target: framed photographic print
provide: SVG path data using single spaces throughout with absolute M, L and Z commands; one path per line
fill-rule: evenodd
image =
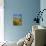
M 14 14 L 13 17 L 13 25 L 15 26 L 22 25 L 22 14 Z

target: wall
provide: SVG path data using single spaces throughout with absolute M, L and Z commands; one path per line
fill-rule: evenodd
M 5 40 L 10 41 L 17 41 L 21 38 L 25 36 L 31 29 L 33 24 L 35 24 L 33 21 L 34 17 L 38 16 L 34 13 L 38 11 L 39 11 L 40 7 L 40 0 L 4 0 L 4 30 Z M 23 22 L 22 26 L 13 26 L 12 23 L 12 17 L 14 13 L 21 13 L 22 15 Z
M 4 41 L 4 11 L 3 4 L 3 0 L 0 0 L 0 42 Z
M 44 9 L 46 9 L 46 0 L 41 0 L 40 3 L 40 7 L 41 11 Z M 46 26 L 46 11 L 44 11 L 43 14 L 43 16 L 42 16 L 44 20 L 43 19 L 43 23 L 41 20 L 40 25 Z
M 42 21 L 40 21 L 40 25 L 45 26 L 46 27 L 46 11 L 45 10 L 42 16 L 44 20 L 43 20 L 43 22 Z M 46 0 L 42 0 L 40 1 L 40 8 L 41 10 L 46 9 Z M 46 38 L 45 39 L 46 39 Z M 46 40 L 45 40 L 46 41 Z M 45 43 L 46 43 L 46 42 Z

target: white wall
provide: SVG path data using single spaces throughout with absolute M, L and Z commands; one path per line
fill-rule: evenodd
M 4 41 L 4 10 L 3 6 L 4 6 L 3 0 L 0 0 L 0 40 L 1 42 Z

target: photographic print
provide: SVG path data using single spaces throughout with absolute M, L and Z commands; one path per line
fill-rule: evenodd
M 14 14 L 13 17 L 13 25 L 16 26 L 14 25 L 18 26 L 16 25 L 22 25 L 22 15 L 20 14 Z

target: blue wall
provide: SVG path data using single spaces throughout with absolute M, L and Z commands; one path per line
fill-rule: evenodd
M 45 26 L 46 28 L 46 12 L 45 10 L 42 16 L 43 17 L 43 21 L 44 22 L 40 21 L 40 25 Z M 40 3 L 40 10 L 46 9 L 46 0 L 41 0 Z M 45 34 L 45 38 L 46 40 L 46 36 Z M 46 41 L 45 39 L 45 43 L 46 45 Z
M 35 12 L 39 9 L 40 9 L 40 1 L 38 0 L 4 0 L 4 28 L 5 34 L 4 32 L 5 38 L 5 40 L 12 41 L 17 41 L 21 38 L 25 36 L 31 29 L 32 25 L 36 23 L 33 23 L 34 16 L 35 18 L 36 16 Z M 22 26 L 13 26 L 12 23 L 12 17 L 14 13 L 21 13 L 22 14 L 22 18 L 23 22 Z
M 45 26 L 46 28 L 46 10 L 43 12 L 42 18 L 43 16 L 43 21 L 44 22 L 40 21 L 40 25 Z M 41 10 L 46 9 L 46 4 L 46 0 L 41 0 L 40 3 L 40 10 L 43 11 Z

